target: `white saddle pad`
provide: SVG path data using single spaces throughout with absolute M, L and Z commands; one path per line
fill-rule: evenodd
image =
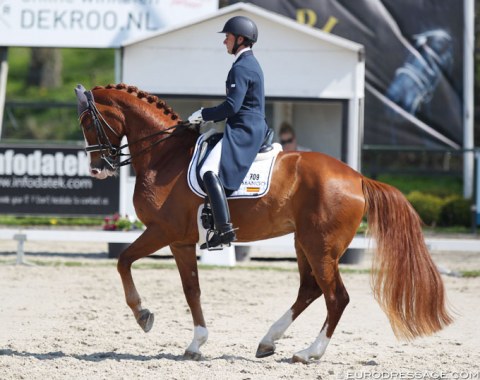
M 273 143 L 273 149 L 265 153 L 259 153 L 243 181 L 239 189 L 231 194 L 228 198 L 256 198 L 264 196 L 269 190 L 271 178 L 276 157 L 283 150 L 279 143 Z M 209 138 L 209 133 L 200 135 L 197 141 L 192 159 L 189 165 L 187 176 L 189 186 L 194 193 L 202 198 L 206 196 L 205 192 L 201 188 L 197 180 L 196 169 L 197 163 L 202 154 L 200 146 L 204 139 Z

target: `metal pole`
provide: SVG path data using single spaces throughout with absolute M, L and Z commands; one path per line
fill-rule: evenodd
M 474 149 L 474 57 L 474 21 L 475 9 L 474 0 L 464 0 L 464 22 L 465 26 L 464 35 L 464 79 L 463 90 L 464 106 L 463 113 L 464 117 L 463 121 L 463 138 L 464 142 L 463 145 L 464 149 Z M 469 198 L 473 197 L 474 160 L 474 156 L 473 152 L 465 152 L 463 169 L 464 197 Z
M 130 168 L 129 164 L 120 168 L 119 189 L 119 207 L 118 209 L 121 216 L 125 216 L 126 214 L 128 198 L 128 186 L 127 184 Z M 122 48 L 116 48 L 114 55 L 114 79 L 117 84 L 122 82 Z M 123 137 L 122 144 L 128 143 L 126 137 Z
M 476 234 L 477 230 L 477 227 L 480 223 L 480 167 L 480 152 L 475 152 L 476 169 L 476 173 L 475 178 L 476 182 L 475 191 L 475 196 L 473 200 L 474 206 L 472 211 L 473 215 L 472 231 Z
M 19 265 L 25 265 L 26 263 L 24 259 L 24 243 L 27 239 L 26 235 L 24 234 L 19 233 L 14 235 L 14 240 L 18 241 L 17 242 L 17 251 L 16 264 Z
M 116 50 L 115 48 L 114 63 L 114 79 L 117 84 L 122 82 L 122 49 L 124 48 L 117 48 Z
M 8 53 L 8 47 L 0 47 L 0 140 L 2 137 L 2 132 L 3 118 L 5 102 L 6 94 L 6 90 L 8 74 L 8 59 L 7 61 Z

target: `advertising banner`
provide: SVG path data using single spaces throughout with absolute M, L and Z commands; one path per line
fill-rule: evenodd
M 324 0 L 320 1 L 300 0 L 255 0 L 251 3 L 292 18 L 300 22 L 365 45 L 366 56 L 366 74 L 364 143 L 380 145 L 411 145 L 427 147 L 439 147 L 460 148 L 463 144 L 463 115 L 464 13 L 464 1 L 444 0 L 350 0 Z M 239 2 L 234 0 L 229 3 Z
M 218 0 L 0 0 L 0 46 L 57 47 L 74 47 L 95 48 L 120 47 L 122 43 L 128 39 L 141 36 L 165 27 L 187 21 L 193 18 L 215 11 L 218 7 Z
M 119 181 L 118 177 L 100 180 L 90 177 L 88 157 L 81 147 L 56 147 L 13 145 L 0 145 L 0 213 L 20 215 L 25 214 L 34 215 L 38 214 L 71 216 L 94 215 L 106 215 L 116 213 L 119 208 Z

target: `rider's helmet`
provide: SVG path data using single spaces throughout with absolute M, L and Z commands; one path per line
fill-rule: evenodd
M 243 16 L 236 16 L 229 19 L 224 26 L 222 31 L 218 33 L 230 33 L 236 36 L 236 37 L 241 36 L 249 40 L 252 44 L 256 42 L 258 37 L 258 30 L 256 25 L 250 18 Z

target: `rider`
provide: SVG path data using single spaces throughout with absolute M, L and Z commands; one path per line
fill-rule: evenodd
M 197 124 L 207 121 L 217 121 L 227 119 L 223 137 L 215 146 L 207 158 L 200 171 L 212 209 L 215 228 L 215 232 L 208 241 L 208 247 L 214 247 L 223 244 L 229 244 L 236 239 L 235 231 L 231 223 L 225 189 L 231 193 L 239 188 L 245 176 L 261 146 L 268 130 L 265 118 L 265 103 L 263 71 L 253 54 L 252 47 L 257 40 L 258 32 L 256 24 L 249 18 L 242 16 L 235 16 L 227 21 L 221 33 L 226 33 L 224 43 L 229 54 L 235 55 L 235 60 L 228 74 L 226 84 L 226 100 L 218 106 L 209 108 L 203 108 L 193 113 L 188 119 L 190 123 Z M 206 243 L 200 248 L 206 248 Z

